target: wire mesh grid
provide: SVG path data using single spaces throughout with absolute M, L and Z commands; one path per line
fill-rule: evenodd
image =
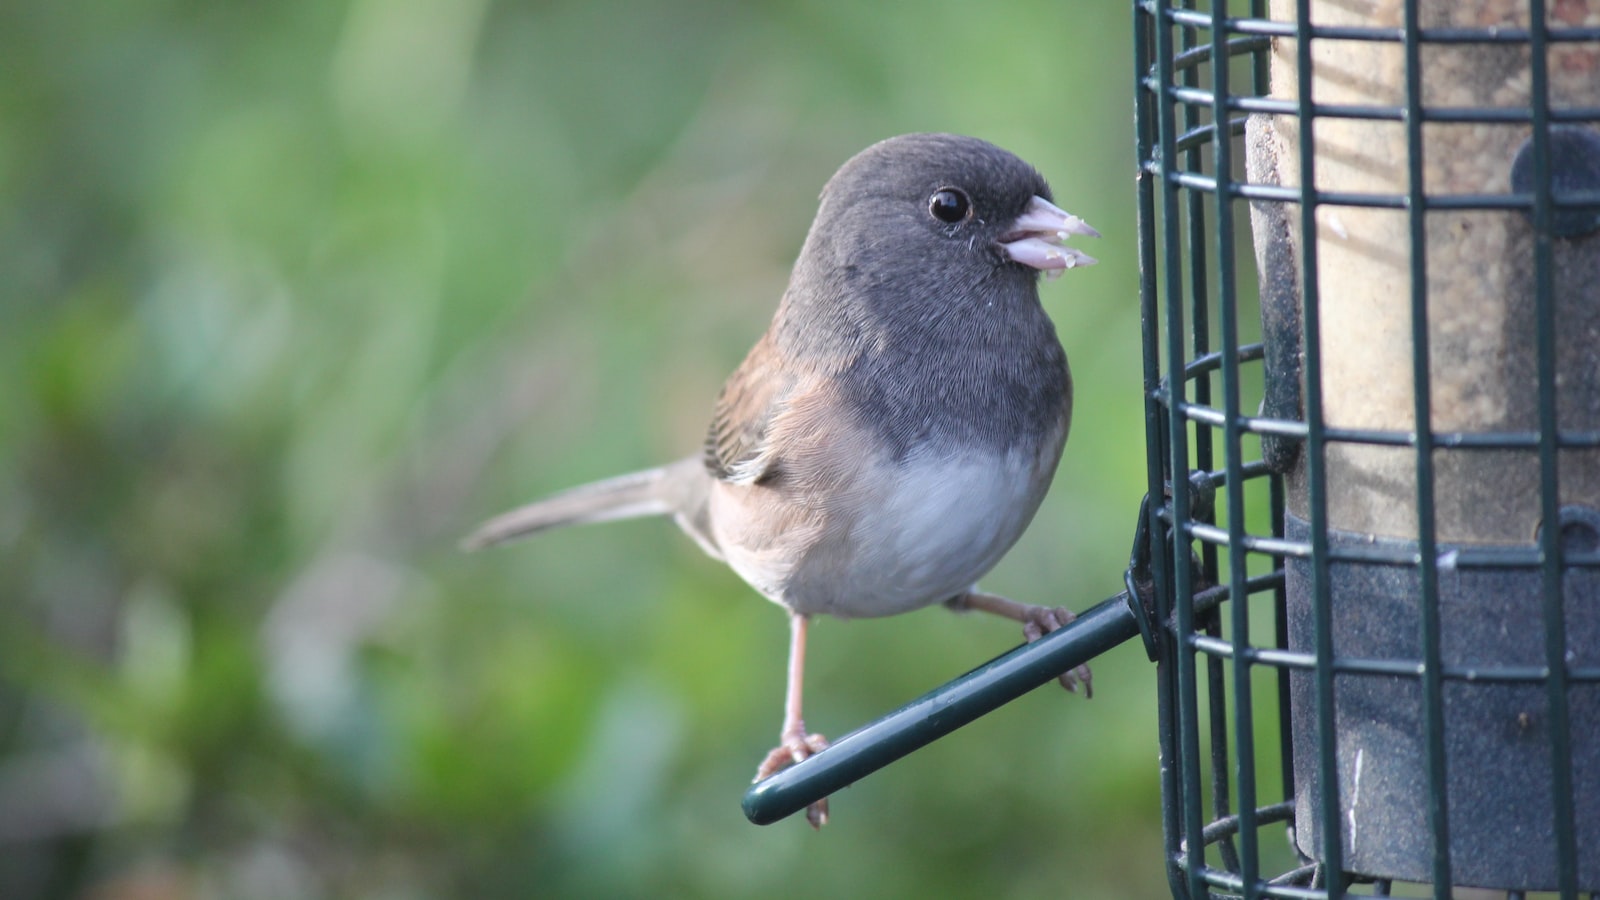
M 1134 6 L 1148 478 L 1147 529 L 1167 537 L 1147 562 L 1162 638 L 1158 643 L 1165 842 L 1174 896 L 1335 897 L 1350 894 L 1451 896 L 1454 884 L 1576 895 L 1600 890 L 1600 622 L 1600 293 L 1600 137 L 1600 10 L 1591 4 L 1482 2 L 1174 4 L 1153 0 Z

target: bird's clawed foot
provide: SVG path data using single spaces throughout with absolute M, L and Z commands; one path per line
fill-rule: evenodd
M 784 719 L 780 734 L 780 744 L 769 753 L 758 767 L 754 781 L 759 782 L 789 766 L 803 761 L 829 747 L 829 741 L 820 734 L 808 734 L 802 718 L 802 688 L 806 641 L 809 619 L 805 614 L 790 613 L 791 636 Z M 807 810 L 807 820 L 814 829 L 819 829 L 828 819 L 827 797 L 810 804 Z
M 770 752 L 758 767 L 754 780 L 758 782 L 793 764 L 801 762 L 830 746 L 828 741 L 822 734 L 805 734 L 803 725 L 795 730 L 786 730 L 781 739 L 781 743 Z M 807 820 L 814 829 L 820 829 L 828 820 L 828 803 L 826 797 L 807 807 Z
M 1030 643 L 1065 626 L 1076 619 L 1076 615 L 1068 609 L 1037 606 L 1026 606 L 1022 621 L 1025 640 Z M 1082 687 L 1085 698 L 1092 698 L 1092 672 L 1086 663 L 1059 675 L 1057 680 L 1067 691 L 1075 693 Z
M 754 781 L 760 781 L 793 764 L 801 762 L 830 746 L 828 741 L 822 734 L 811 734 L 807 735 L 802 732 L 785 733 L 780 745 L 772 749 L 758 768 Z
M 974 590 L 947 601 L 946 605 L 955 610 L 980 610 L 1022 622 L 1025 640 L 1030 643 L 1039 639 L 1044 635 L 1058 630 L 1076 619 L 1076 615 L 1068 609 L 1045 607 L 1020 603 L 998 595 L 984 593 Z M 1092 674 L 1088 665 L 1084 664 L 1061 674 L 1058 678 L 1059 683 L 1070 692 L 1076 693 L 1081 685 L 1085 698 L 1092 698 Z

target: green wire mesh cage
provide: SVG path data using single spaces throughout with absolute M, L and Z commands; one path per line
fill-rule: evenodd
M 1600 229 L 1600 4 L 1499 0 L 1173 4 L 1153 0 L 1136 5 L 1137 129 L 1149 492 L 1146 529 L 1158 540 L 1140 572 L 1156 606 L 1165 834 L 1174 896 L 1309 897 L 1400 894 L 1451 897 L 1454 885 L 1577 896 L 1600 886 Z

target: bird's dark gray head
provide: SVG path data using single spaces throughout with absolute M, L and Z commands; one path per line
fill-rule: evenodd
M 1030 275 L 1094 262 L 1081 252 L 1060 246 L 1070 235 L 1096 235 L 1092 227 L 1051 205 L 1052 195 L 1046 180 L 1033 167 L 1011 153 L 979 139 L 949 134 L 910 134 L 884 140 L 864 150 L 843 165 L 824 188 L 813 232 L 836 246 L 828 248 L 853 264 L 877 266 L 887 274 L 903 264 L 909 268 L 934 264 L 971 267 L 973 271 L 1007 265 L 1014 275 Z
M 931 437 L 1006 447 L 1023 437 L 1063 427 L 1070 405 L 1070 384 L 1064 353 L 1038 298 L 1037 275 L 1095 262 L 1064 243 L 1071 236 L 1097 232 L 1051 203 L 1049 186 L 1035 169 L 1012 154 L 978 139 L 945 134 L 912 134 L 876 143 L 845 163 L 824 188 L 819 208 L 769 335 L 782 354 L 834 371 L 849 406 L 899 455 Z
M 1038 305 L 1037 276 L 1095 262 L 1065 243 L 1073 235 L 1099 235 L 1080 219 L 1053 206 L 1045 178 L 1018 157 L 979 139 L 953 135 L 903 135 L 866 147 L 829 179 L 776 321 L 776 335 L 782 343 L 823 349 L 830 344 L 883 340 L 885 327 L 897 341 L 934 326 L 967 333 L 1004 326 L 1002 311 Z

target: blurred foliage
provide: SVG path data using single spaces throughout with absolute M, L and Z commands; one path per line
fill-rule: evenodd
M 825 178 L 854 151 L 896 132 L 942 129 L 979 135 L 1017 152 L 1052 178 L 1058 202 L 1102 229 L 1101 265 L 1043 287 L 1078 378 L 1076 425 L 1057 484 L 1033 528 L 985 586 L 1023 599 L 1082 607 L 1117 591 L 1143 478 L 1132 198 L 1128 10 L 1119 4 L 490 3 L 480 0 L 20 2 L 0 9 L 0 896 L 124 898 L 662 896 L 1143 897 L 1163 895 L 1152 670 L 1129 645 L 1099 662 L 1093 703 L 1041 690 L 836 797 L 830 827 L 748 825 L 738 800 L 780 723 L 784 618 L 662 521 L 576 530 L 485 556 L 458 555 L 454 541 L 481 517 L 551 489 L 670 459 L 697 445 L 715 390 L 771 314 Z M 1015 644 L 1015 626 L 935 609 L 886 620 L 818 623 L 808 678 L 808 722 L 836 736 Z

